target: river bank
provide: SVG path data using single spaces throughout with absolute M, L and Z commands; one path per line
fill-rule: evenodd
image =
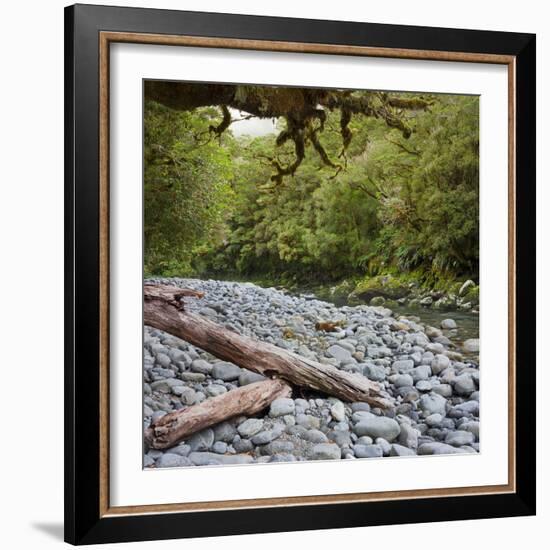
M 395 407 L 385 411 L 373 409 L 364 403 L 348 403 L 296 388 L 292 397 L 274 401 L 269 410 L 252 418 L 239 417 L 202 431 L 171 449 L 164 451 L 145 449 L 144 466 L 153 468 L 290 461 L 369 458 L 391 456 L 479 452 L 479 367 L 477 358 L 478 340 L 467 337 L 461 320 L 447 318 L 437 326 L 425 325 L 417 315 L 403 315 L 387 308 L 362 305 L 337 305 L 303 293 L 296 295 L 274 288 L 266 288 L 250 283 L 192 279 L 153 279 L 157 282 L 196 289 L 206 294 L 202 300 L 186 298 L 186 307 L 237 332 L 268 342 L 296 353 L 376 381 L 395 402 Z M 158 330 L 144 327 L 144 428 L 153 420 L 173 410 L 186 407 L 260 379 L 258 375 L 217 359 L 204 351 Z M 323 322 L 336 323 L 336 332 L 324 332 L 316 328 Z

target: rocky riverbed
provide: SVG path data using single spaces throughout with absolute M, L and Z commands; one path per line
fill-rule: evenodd
M 354 372 L 380 383 L 395 403 L 395 408 L 383 411 L 362 403 L 348 403 L 296 387 L 292 397 L 277 399 L 262 413 L 253 418 L 237 417 L 197 433 L 171 449 L 163 451 L 144 448 L 144 467 L 156 468 L 296 461 L 377 458 L 391 456 L 435 455 L 479 452 L 479 340 L 471 338 L 458 344 L 460 329 L 450 315 L 436 327 L 424 325 L 414 316 L 397 316 L 388 308 L 363 305 L 338 307 L 330 303 L 248 283 L 190 279 L 151 279 L 150 281 L 196 289 L 205 293 L 203 299 L 185 298 L 186 307 L 234 331 L 275 345 L 346 371 Z M 218 359 L 208 353 L 166 333 L 146 326 L 144 332 L 144 428 L 168 412 L 195 404 L 263 378 L 259 375 Z M 314 325 L 324 322 L 337 323 L 337 332 L 321 332 Z

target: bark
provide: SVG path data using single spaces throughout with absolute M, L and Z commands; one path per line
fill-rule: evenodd
M 270 378 L 279 377 L 294 385 L 311 389 L 352 402 L 359 401 L 366 402 L 376 407 L 387 408 L 392 404 L 388 399 L 382 396 L 380 386 L 361 375 L 342 371 L 331 365 L 322 364 L 267 343 L 237 334 L 199 315 L 186 311 L 178 298 L 181 294 L 181 289 L 174 287 L 144 285 L 144 320 L 145 324 L 172 334 L 222 359 Z
M 266 408 L 272 401 L 280 397 L 288 397 L 291 393 L 291 389 L 284 381 L 276 379 L 256 382 L 207 400 L 199 404 L 195 405 L 166 414 L 149 427 L 145 432 L 145 440 L 149 447 L 157 449 L 170 448 L 194 433 L 233 417 L 241 415 L 251 416 Z

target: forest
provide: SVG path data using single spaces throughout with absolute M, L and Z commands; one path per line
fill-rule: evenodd
M 478 280 L 478 162 L 479 134 L 478 97 L 370 91 L 287 89 L 255 86 L 187 85 L 151 82 L 146 89 L 144 105 L 144 276 L 210 277 L 220 279 L 265 280 L 287 285 L 358 280 L 387 274 L 414 279 L 427 286 L 467 279 Z M 233 133 L 234 122 L 255 117 L 272 120 L 273 132 L 253 136 Z
M 479 452 L 479 293 L 478 272 L 479 102 L 478 97 L 397 92 L 146 81 L 144 88 L 144 256 L 143 317 L 144 325 L 144 467 L 153 468 L 372 458 Z

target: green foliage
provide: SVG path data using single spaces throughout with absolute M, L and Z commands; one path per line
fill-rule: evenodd
M 145 102 L 144 137 L 144 229 L 145 273 L 150 274 L 183 275 L 193 271 L 192 263 L 198 252 L 208 243 L 214 242 L 223 228 L 223 223 L 230 211 L 232 192 L 230 182 L 233 166 L 230 149 L 227 143 L 229 136 L 223 138 L 221 144 L 209 140 L 209 126 L 220 119 L 218 109 L 199 109 L 193 112 L 176 113 L 154 102 Z
M 375 276 L 392 272 L 401 285 L 404 274 L 432 285 L 449 287 L 457 276 L 477 277 L 478 253 L 478 98 L 472 96 L 434 96 L 429 110 L 412 111 L 407 122 L 413 131 L 409 139 L 376 117 L 354 116 L 348 126 L 354 137 L 343 153 L 339 114 L 327 112 L 324 130 L 318 137 L 330 163 L 321 158 L 313 143 L 306 144 L 303 160 L 292 176 L 273 181 L 273 162 L 288 166 L 296 154 L 290 142 L 277 144 L 275 135 L 234 139 L 228 130 L 217 140 L 210 140 L 209 127 L 220 123 L 219 109 L 202 108 L 180 114 L 153 103 L 146 104 L 145 135 L 145 213 L 146 271 L 157 274 L 184 274 L 192 272 L 205 275 L 274 278 L 287 281 L 332 281 L 348 277 Z

